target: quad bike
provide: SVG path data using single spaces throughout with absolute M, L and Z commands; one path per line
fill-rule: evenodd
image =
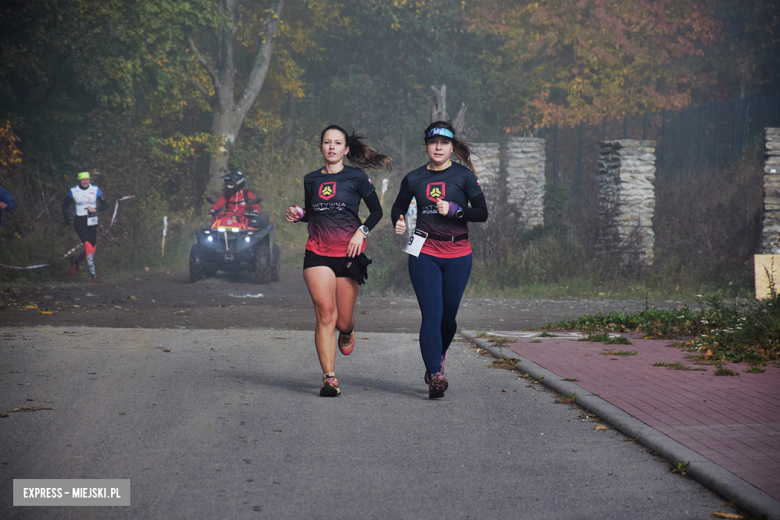
M 274 243 L 274 226 L 269 224 L 269 215 L 253 213 L 244 213 L 243 215 L 221 212 L 213 215 L 211 227 L 203 228 L 196 230 L 197 243 L 191 247 L 189 265 L 191 283 L 213 276 L 219 271 L 254 271 L 256 282 L 263 284 L 280 281 L 280 250 L 278 245 Z M 208 198 L 209 203 L 214 203 L 214 199 Z M 248 201 L 249 206 L 256 201 Z

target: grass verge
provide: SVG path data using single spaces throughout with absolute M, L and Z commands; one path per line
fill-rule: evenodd
M 633 314 L 623 311 L 616 313 L 589 315 L 575 319 L 551 323 L 545 326 L 545 330 L 573 330 L 587 333 L 590 341 L 600 341 L 611 332 L 642 332 L 645 339 L 671 339 L 681 336 L 695 337 L 683 343 L 684 347 L 701 360 L 711 363 L 735 362 L 759 365 L 780 359 L 780 294 L 758 302 L 736 302 L 732 305 L 725 303 L 718 294 L 707 298 L 698 297 L 701 309 L 692 309 L 686 305 L 672 309 L 653 308 Z

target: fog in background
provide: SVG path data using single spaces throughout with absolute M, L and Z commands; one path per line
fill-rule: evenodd
M 466 139 L 504 144 L 509 137 L 542 135 L 551 142 L 554 125 L 570 135 L 559 143 L 560 170 L 547 169 L 548 181 L 557 180 L 544 228 L 523 230 L 511 217 L 500 189 L 491 197 L 491 223 L 474 227 L 476 265 L 470 293 L 542 296 L 672 293 L 706 290 L 747 291 L 753 279 L 748 259 L 757 252 L 761 211 L 761 123 L 771 124 L 780 91 L 780 7 L 772 1 L 512 1 L 299 0 L 248 2 L 232 0 L 84 2 L 11 0 L 1 6 L 0 89 L 0 184 L 17 196 L 18 210 L 2 217 L 0 263 L 26 265 L 56 258 L 72 246 L 73 236 L 62 236 L 59 206 L 77 171 L 89 170 L 110 201 L 132 193 L 138 199 L 122 208 L 115 232 L 106 236 L 101 253 L 118 272 L 185 260 L 192 228 L 203 224 L 205 195 L 213 195 L 219 157 L 246 174 L 285 246 L 294 252 L 305 240 L 305 230 L 282 222 L 283 207 L 304 200 L 299 180 L 320 164 L 316 149 L 321 128 L 334 123 L 364 135 L 372 146 L 395 159 L 393 172 L 370 172 L 372 179 L 391 179 L 384 203 L 387 214 L 403 174 L 425 162 L 421 134 L 431 119 L 432 87 L 446 86 L 447 111 L 453 120 L 465 105 Z M 644 136 L 657 140 L 661 131 L 660 113 L 668 113 L 672 121 L 686 108 L 692 123 L 696 108 L 717 102 L 748 114 L 739 128 L 741 143 L 718 161 L 686 166 L 660 179 L 657 186 L 656 261 L 650 270 L 628 272 L 594 259 L 594 171 L 599 139 L 624 138 L 624 120 L 648 121 Z M 375 272 L 369 291 L 406 292 L 397 242 L 385 220 L 375 234 Z M 1 280 L 66 279 L 65 267 L 33 272 L 0 271 Z M 589 132 L 585 173 L 576 171 L 574 131 L 581 122 Z M 157 257 L 162 216 L 169 216 L 172 252 L 164 262 Z M 734 143 L 736 117 L 720 124 L 723 143 Z M 235 109 L 248 97 L 253 100 L 235 124 Z M 718 123 L 687 129 L 695 136 Z M 628 137 L 640 138 L 640 123 L 635 123 Z

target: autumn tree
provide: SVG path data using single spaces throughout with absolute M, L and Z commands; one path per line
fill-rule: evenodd
M 310 48 L 310 33 L 338 16 L 338 9 L 331 5 L 326 13 L 323 0 L 270 0 L 259 2 L 236 0 L 192 0 L 188 2 L 109 0 L 82 0 L 82 15 L 100 21 L 101 36 L 114 51 L 102 57 L 101 66 L 106 78 L 115 86 L 104 104 L 133 110 L 155 140 L 181 152 L 172 154 L 174 159 L 188 153 L 197 153 L 205 138 L 210 137 L 209 189 L 213 192 L 221 190 L 220 177 L 228 167 L 230 151 L 274 68 L 272 56 L 278 54 L 274 49 L 280 34 L 285 37 L 288 48 L 283 50 L 281 64 L 276 69 L 276 87 L 299 95 L 301 87 L 298 77 L 302 71 L 290 56 L 290 51 Z M 190 128 L 161 135 L 156 133 L 161 117 L 172 121 L 177 117 L 209 117 L 207 136 Z M 292 18 L 286 21 L 282 16 L 292 3 Z M 304 29 L 301 24 L 308 16 L 311 23 Z M 193 99 L 192 92 L 197 92 L 201 99 Z
M 693 92 L 715 79 L 713 72 L 705 68 L 703 57 L 706 48 L 722 37 L 723 24 L 713 16 L 717 0 L 543 0 L 539 2 L 517 2 L 513 0 L 476 0 L 468 4 L 472 31 L 499 36 L 503 43 L 500 54 L 485 57 L 485 62 L 502 81 L 502 95 L 512 100 L 515 110 L 512 127 L 524 127 L 535 114 L 538 123 L 566 122 L 669 108 L 678 108 L 691 102 Z
M 235 52 L 236 38 L 241 20 L 238 0 L 218 0 L 218 12 L 225 17 L 210 36 L 214 39 L 210 44 L 212 50 L 210 59 L 198 49 L 203 46 L 204 36 L 189 36 L 188 41 L 199 63 L 208 74 L 210 85 L 204 85 L 193 78 L 193 84 L 206 98 L 211 108 L 212 116 L 211 134 L 223 141 L 223 151 L 211 157 L 209 172 L 210 181 L 209 186 L 211 192 L 221 191 L 221 182 L 219 178 L 227 170 L 230 144 L 235 140 L 246 116 L 254 103 L 264 84 L 271 61 L 274 39 L 276 35 L 285 0 L 274 0 L 266 9 L 260 40 L 245 83 L 237 94 Z
M 60 0 L 9 0 L 0 4 L 0 120 L 7 120 L 18 138 L 17 143 L 27 165 L 38 174 L 44 172 L 53 176 L 68 166 L 73 159 L 68 152 L 75 128 L 86 119 L 86 111 L 97 104 L 101 91 L 101 74 L 95 56 L 101 49 L 101 42 L 90 37 L 90 33 L 96 28 L 95 24 L 79 16 L 79 9 L 71 2 Z

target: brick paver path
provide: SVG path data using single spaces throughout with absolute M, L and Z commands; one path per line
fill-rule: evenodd
M 715 367 L 696 365 L 685 359 L 681 350 L 662 341 L 631 338 L 633 345 L 610 345 L 575 340 L 572 333 L 555 333 L 565 337 L 539 338 L 537 333 L 502 332 L 518 341 L 510 346 L 511 350 L 563 378 L 577 379 L 576 384 L 616 406 L 650 426 L 702 455 L 780 501 L 780 368 L 774 364 L 766 365 L 764 373 L 745 373 L 749 366 L 734 364 L 727 365 L 740 376 L 714 376 Z M 705 368 L 706 371 L 685 371 L 653 366 L 657 362 L 670 363 L 680 362 L 692 368 Z M 602 355 L 606 348 L 616 351 L 638 351 L 634 356 Z

